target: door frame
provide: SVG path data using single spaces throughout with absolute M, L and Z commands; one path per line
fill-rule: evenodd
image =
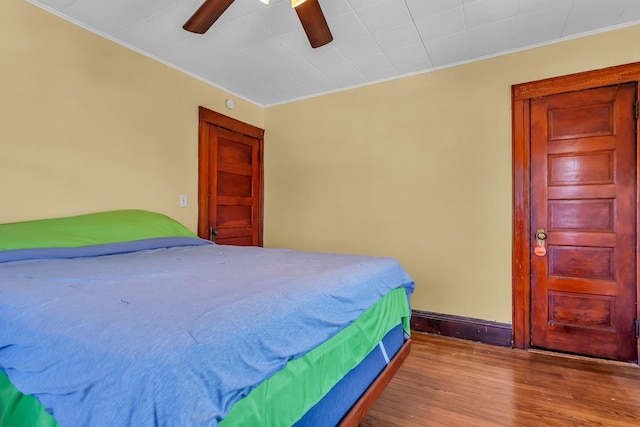
M 199 106 L 199 137 L 198 160 L 199 167 L 198 172 L 198 236 L 205 239 L 209 239 L 209 230 L 208 225 L 209 211 L 210 179 L 211 167 L 208 154 L 210 150 L 209 127 L 213 125 L 222 128 L 257 139 L 259 143 L 259 193 L 258 197 L 259 221 L 257 225 L 258 229 L 258 245 L 263 246 L 264 200 L 264 130 L 201 106 Z
M 530 102 L 534 98 L 625 83 L 636 82 L 636 99 L 640 100 L 640 62 L 628 64 L 525 83 L 512 85 L 512 161 L 513 193 L 512 306 L 513 347 L 524 349 L 530 348 L 531 336 L 531 294 L 530 261 L 531 253 L 530 240 L 532 227 L 530 219 L 530 174 L 531 162 L 530 139 Z M 640 255 L 638 238 L 640 227 L 640 208 L 636 208 L 636 318 L 640 318 L 640 279 Z M 636 164 L 636 207 L 640 199 L 640 162 Z M 640 131 L 640 120 L 636 120 L 636 159 L 639 159 L 640 151 L 638 146 Z M 640 340 L 637 340 L 638 351 L 640 355 Z

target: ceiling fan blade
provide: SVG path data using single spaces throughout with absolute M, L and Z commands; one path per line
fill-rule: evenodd
M 322 46 L 332 41 L 333 37 L 331 33 L 319 3 L 318 0 L 307 0 L 295 7 L 296 12 L 312 47 L 315 48 Z
M 205 33 L 233 2 L 235 0 L 206 0 L 184 25 L 183 28 L 188 31 L 201 34 Z

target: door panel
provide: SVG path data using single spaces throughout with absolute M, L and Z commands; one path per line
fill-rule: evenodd
M 218 171 L 217 191 L 218 197 L 251 197 L 253 193 L 252 190 L 252 176 L 234 174 L 226 172 Z
M 613 165 L 614 163 L 613 150 L 579 154 L 575 153 L 569 154 L 554 154 L 548 156 L 548 164 L 549 172 L 548 185 L 553 186 L 557 186 L 577 184 L 581 185 L 596 184 L 604 184 L 613 183 Z
M 531 254 L 531 346 L 622 360 L 637 360 L 637 351 L 634 327 L 636 294 L 635 229 L 635 120 L 634 116 L 635 84 L 555 95 L 531 100 L 531 205 L 532 249 L 539 243 L 545 243 L 546 253 Z M 544 229 L 548 239 L 539 242 L 534 235 L 537 229 Z
M 606 232 L 613 232 L 613 200 L 591 200 L 587 199 L 567 200 L 552 200 L 548 201 L 549 217 L 549 231 L 572 230 L 586 231 L 590 230 Z
M 581 295 L 551 291 L 549 292 L 550 310 L 550 321 L 557 325 L 564 325 L 568 326 L 577 325 L 585 327 L 611 329 L 614 325 L 615 321 L 613 314 L 614 297 L 609 296 Z
M 216 243 L 235 245 L 259 245 L 258 224 L 260 219 L 259 212 L 259 160 L 260 140 L 212 125 L 209 130 L 210 164 L 211 181 L 210 188 L 216 190 L 209 193 L 209 218 L 210 226 L 214 227 L 217 234 L 211 236 Z
M 615 281 L 614 261 L 615 257 L 614 252 L 612 248 L 594 248 L 590 247 L 556 246 L 550 246 L 548 253 L 549 257 L 549 277 L 588 278 Z

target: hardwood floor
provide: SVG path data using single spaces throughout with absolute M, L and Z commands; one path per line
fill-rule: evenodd
M 360 425 L 361 427 L 398 426 L 515 426 L 519 427 L 534 426 L 640 426 L 640 369 L 636 366 L 614 362 L 505 348 L 451 338 L 414 333 L 412 351 L 399 371 Z

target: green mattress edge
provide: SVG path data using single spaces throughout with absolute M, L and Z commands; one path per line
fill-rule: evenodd
M 220 423 L 220 427 L 251 426 L 269 427 L 293 425 L 344 377 L 349 372 L 365 359 L 368 354 L 377 346 L 384 336 L 402 320 L 404 332 L 410 334 L 410 309 L 404 288 L 397 288 L 383 297 L 351 324 L 329 340 L 300 358 L 290 361 L 285 368 L 258 386 L 246 397 L 235 404 L 226 418 Z M 304 378 L 302 390 L 288 387 L 292 378 Z
M 409 334 L 410 309 L 404 288 L 397 288 L 383 297 L 351 324 L 329 340 L 300 358 L 290 361 L 286 367 L 251 391 L 249 395 L 235 404 L 226 418 L 220 423 L 220 427 L 249 426 L 281 426 L 294 424 L 310 409 L 343 377 L 363 360 L 378 344 L 386 334 L 402 320 L 404 331 Z M 4 373 L 0 369 L 0 427 L 55 427 L 60 426 L 35 397 L 23 394 L 12 384 Z M 304 390 L 293 390 L 287 386 L 292 377 L 304 377 Z

